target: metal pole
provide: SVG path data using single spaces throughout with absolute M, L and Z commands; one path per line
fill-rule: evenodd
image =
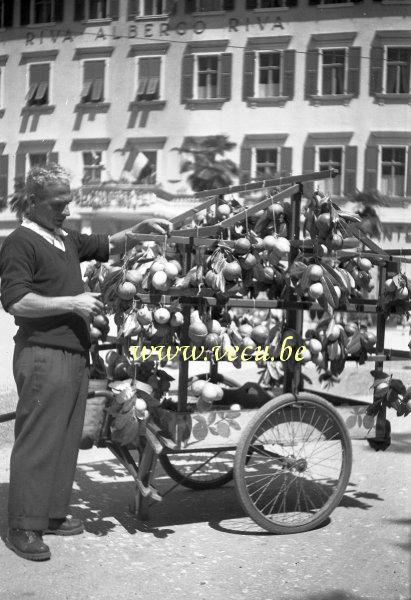
M 300 235 L 300 225 L 301 203 L 303 192 L 303 187 L 300 182 L 298 192 L 293 195 L 291 204 L 292 208 L 292 218 L 290 226 L 289 237 L 290 241 L 299 239 Z M 284 365 L 284 393 L 297 393 L 301 388 L 301 368 L 300 363 L 295 362 L 291 370 L 285 360 Z M 288 308 L 286 314 L 286 328 L 295 330 L 298 336 L 302 336 L 303 322 L 303 311 L 293 308 Z M 289 256 L 289 264 L 291 265 L 298 254 L 298 247 L 292 244 Z M 296 297 L 293 291 L 290 288 L 287 295 L 287 302 L 295 301 Z

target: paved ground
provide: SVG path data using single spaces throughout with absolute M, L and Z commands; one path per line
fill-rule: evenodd
M 409 600 L 410 545 L 409 528 L 411 522 L 410 499 L 411 470 L 410 466 L 411 420 L 392 418 L 393 435 L 390 450 L 376 453 L 364 441 L 355 441 L 353 469 L 349 486 L 341 504 L 332 514 L 329 521 L 317 530 L 293 536 L 274 536 L 260 530 L 244 515 L 237 501 L 233 483 L 214 491 L 200 493 L 178 488 L 152 509 L 148 523 L 138 522 L 127 510 L 132 484 L 130 478 L 106 450 L 81 451 L 73 499 L 73 513 L 86 520 L 86 533 L 73 539 L 48 538 L 53 554 L 52 561 L 40 564 L 23 561 L 0 544 L 0 600 L 73 600 L 192 599 L 217 600 Z M 10 347 L 5 341 L 11 333 L 10 325 L 0 312 L 0 351 L 3 403 L 14 404 L 13 395 L 6 395 L 12 384 Z M 0 534 L 5 535 L 9 444 L 3 433 L 0 457 Z M 351 395 L 361 391 L 357 383 L 350 390 L 349 381 L 359 381 L 354 369 L 340 385 Z M 158 482 L 163 492 L 171 486 L 170 480 L 159 471 Z M 411 385 L 410 369 L 401 369 L 402 376 Z M 392 337 L 397 347 L 403 337 L 395 333 Z M 248 371 L 244 369 L 241 376 L 246 380 Z

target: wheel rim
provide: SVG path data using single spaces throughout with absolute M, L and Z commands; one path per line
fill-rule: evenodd
M 332 412 L 309 401 L 298 401 L 285 405 L 266 417 L 251 437 L 243 466 L 245 488 L 251 502 L 263 518 L 285 528 L 303 526 L 315 520 L 319 512 L 323 515 L 326 508 L 340 491 L 340 478 L 342 473 L 345 457 L 343 433 Z
M 167 454 L 167 458 L 174 470 L 178 472 L 181 477 L 199 483 L 215 481 L 225 478 L 233 471 L 234 451 L 224 451 L 220 452 L 206 451 L 191 453 Z

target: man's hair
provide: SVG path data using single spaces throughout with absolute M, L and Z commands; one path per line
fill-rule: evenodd
M 44 166 L 33 167 L 27 175 L 24 185 L 17 186 L 16 191 L 10 201 L 10 209 L 17 214 L 20 221 L 25 213 L 26 213 L 31 203 L 32 196 L 39 198 L 43 196 L 48 186 L 60 182 L 69 184 L 69 173 L 59 165 L 55 163 L 50 163 Z

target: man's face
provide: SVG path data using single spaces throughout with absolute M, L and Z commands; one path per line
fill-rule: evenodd
M 30 213 L 30 219 L 49 230 L 53 230 L 62 227 L 64 220 L 70 215 L 69 206 L 71 199 L 70 187 L 66 182 L 63 181 L 49 184 L 45 187 L 44 192 L 41 196 L 35 198 Z

